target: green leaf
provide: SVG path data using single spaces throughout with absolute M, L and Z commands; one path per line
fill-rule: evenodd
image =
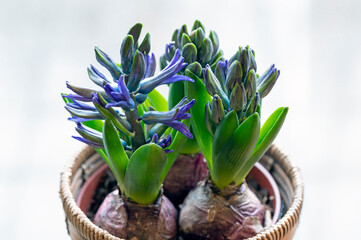
M 162 183 L 178 156 L 180 152 L 180 151 L 186 142 L 188 138 L 186 137 L 181 133 L 173 129 L 172 132 L 172 142 L 168 149 L 170 149 L 174 151 L 172 152 L 167 154 L 167 162 L 160 179 Z M 183 122 L 188 128 L 190 124 L 190 119 L 186 119 L 182 120 L 182 124 Z
M 117 179 L 119 185 L 121 189 L 124 189 L 124 181 L 125 175 L 129 160 L 126 154 L 122 145 L 118 134 L 111 120 L 106 119 L 103 127 L 103 143 L 109 160 L 109 164 L 113 172 Z
M 213 148 L 212 152 L 213 156 L 213 160 L 215 157 L 227 142 L 228 140 L 233 134 L 238 127 L 238 118 L 236 112 L 233 110 L 227 114 L 220 123 L 217 128 L 215 132 L 215 134 L 213 138 Z
M 156 199 L 160 191 L 162 182 L 160 178 L 167 161 L 167 156 L 163 149 L 158 145 L 154 143 L 149 143 L 138 148 L 133 154 L 131 158 L 126 171 L 124 184 L 125 186 L 125 194 L 129 197 L 134 201 L 140 204 L 149 204 L 153 203 Z
M 195 138 L 191 139 L 189 139 L 187 138 L 185 143 L 180 151 L 181 154 L 195 154 L 200 152 L 201 151 L 199 147 Z
M 256 145 L 252 154 L 248 160 L 242 168 L 238 174 L 236 181 L 237 184 L 241 184 L 252 168 L 257 161 L 263 156 L 270 146 L 278 134 L 285 120 L 286 116 L 288 112 L 288 107 L 280 107 L 273 113 L 271 115 L 264 124 L 261 129 L 259 137 Z
M 218 188 L 222 189 L 227 186 L 234 181 L 239 171 L 243 165 L 248 159 L 252 152 L 256 144 L 259 135 L 260 127 L 260 121 L 258 113 L 255 113 L 244 121 L 236 130 L 224 145 L 217 155 L 213 158 L 213 170 L 211 174 L 212 179 Z
M 179 103 L 179 101 L 183 99 L 184 97 L 184 85 L 182 81 L 178 81 L 171 84 L 169 88 L 168 101 L 168 109 L 171 109 Z
M 83 122 L 84 125 L 92 129 L 97 130 L 97 131 L 102 132 L 104 122 L 101 120 L 93 120 L 89 121 Z
M 206 126 L 205 113 L 205 107 L 207 102 L 211 102 L 212 100 L 211 96 L 208 94 L 206 89 L 201 79 L 200 79 L 190 71 L 186 70 L 186 76 L 190 77 L 196 82 L 185 82 L 185 94 L 189 100 L 195 99 L 195 103 L 190 110 L 191 114 L 191 126 L 199 146 L 203 154 L 207 161 L 208 167 L 211 171 L 212 167 L 212 135 L 208 130 Z
M 152 107 L 153 106 L 157 111 L 168 111 L 167 106 L 167 102 L 163 96 L 156 90 L 155 89 L 149 93 L 147 98 L 150 102 Z

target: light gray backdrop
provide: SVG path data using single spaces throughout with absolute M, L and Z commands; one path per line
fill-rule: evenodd
M 92 48 L 97 45 L 117 59 L 122 38 L 130 27 L 137 22 L 144 23 L 144 31 L 150 31 L 152 38 L 152 50 L 159 58 L 174 29 L 185 23 L 191 25 L 195 19 L 200 19 L 206 27 L 217 31 L 226 57 L 230 57 L 240 46 L 250 45 L 255 51 L 260 73 L 273 63 L 282 71 L 279 81 L 269 96 L 264 100 L 263 119 L 279 106 L 290 106 L 289 116 L 276 142 L 300 166 L 305 182 L 305 200 L 300 224 L 295 239 L 350 239 L 356 235 L 361 236 L 360 173 L 361 161 L 359 157 L 361 115 L 360 111 L 361 61 L 360 1 L 315 0 L 275 1 L 190 1 L 120 1 L 76 0 L 50 1 L 42 0 L 26 1 L 18 0 L 4 1 L 0 1 L 0 83 L 1 125 L 0 190 L 0 231 L 2 239 L 68 239 L 58 192 L 60 173 L 66 162 L 85 146 L 69 137 L 75 134 L 74 125 L 67 121 L 68 114 L 63 107 L 59 92 L 67 92 L 65 80 L 80 85 L 88 84 L 86 68 L 90 63 L 96 63 Z M 166 94 L 166 88 L 161 91 Z

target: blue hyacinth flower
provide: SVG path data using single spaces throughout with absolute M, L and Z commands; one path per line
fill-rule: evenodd
M 186 76 L 180 75 L 176 75 L 177 73 L 187 65 L 187 63 L 184 63 L 184 58 L 180 56 L 179 50 L 178 49 L 175 53 L 173 58 L 166 68 L 165 68 L 158 74 L 154 76 L 146 78 L 140 81 L 138 89 L 137 88 L 136 93 L 148 94 L 149 93 L 154 89 L 160 85 L 173 83 L 179 81 L 187 81 L 194 82 L 194 80 Z
M 152 125 L 152 124 L 161 123 L 168 126 L 173 128 L 185 135 L 187 137 L 191 139 L 193 138 L 193 136 L 190 132 L 187 126 L 178 120 L 187 119 L 191 117 L 190 113 L 185 113 L 191 108 L 195 101 L 194 99 L 189 102 L 185 104 L 187 101 L 187 97 L 184 97 L 172 110 L 164 112 L 153 111 L 145 112 L 141 118 L 145 124 Z

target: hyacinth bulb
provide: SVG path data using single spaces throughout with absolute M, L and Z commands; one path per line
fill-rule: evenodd
M 119 196 L 119 191 L 116 190 L 108 194 L 95 215 L 93 222 L 100 227 L 113 235 L 123 239 L 138 239 L 161 240 L 175 239 L 177 232 L 177 211 L 171 202 L 163 195 L 159 196 L 155 203 L 143 206 L 135 203 Z

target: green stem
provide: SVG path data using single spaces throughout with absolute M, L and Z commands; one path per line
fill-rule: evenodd
M 132 131 L 135 132 L 135 136 L 132 139 L 132 147 L 133 151 L 134 151 L 146 143 L 146 142 L 143 129 L 141 123 L 138 119 L 139 119 L 138 108 L 138 104 L 136 104 L 134 110 L 130 111 L 125 111 L 125 114 L 128 121 L 131 125 Z M 135 102 L 135 98 L 133 95 L 132 97 Z

